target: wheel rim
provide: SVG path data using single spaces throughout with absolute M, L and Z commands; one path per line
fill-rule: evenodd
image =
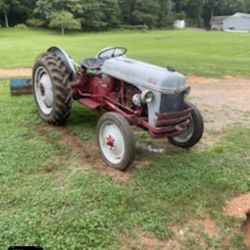
M 49 115 L 52 112 L 54 99 L 53 91 L 53 87 L 51 79 L 47 71 L 44 67 L 41 66 L 36 70 L 34 78 L 34 90 L 36 99 L 41 110 L 45 115 Z
M 192 117 L 191 117 L 190 121 L 190 125 L 189 127 L 184 133 L 174 137 L 173 138 L 176 142 L 181 143 L 185 143 L 191 139 L 194 133 L 195 129 L 194 125 L 194 121 Z
M 103 154 L 108 161 L 113 164 L 118 164 L 123 160 L 125 153 L 125 143 L 123 135 L 121 131 L 117 125 L 111 121 L 106 121 L 101 125 L 99 135 L 99 142 L 101 150 Z

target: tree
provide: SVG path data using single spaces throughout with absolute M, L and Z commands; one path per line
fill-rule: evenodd
M 74 18 L 73 14 L 67 11 L 62 11 L 58 12 L 55 12 L 51 14 L 51 17 L 49 27 L 56 28 L 60 28 L 61 30 L 61 34 L 64 35 L 66 29 L 67 30 L 77 30 L 81 29 L 81 25 L 79 20 L 75 19 Z
M 133 18 L 134 24 L 145 24 L 149 26 L 153 27 L 157 25 L 159 10 L 160 12 L 160 6 L 158 2 L 157 1 L 147 0 L 136 0 L 133 13 Z
M 113 27 L 117 26 L 120 22 L 120 7 L 118 3 L 118 0 L 83 0 L 81 10 L 77 10 L 80 11 L 78 15 L 82 22 L 82 24 L 85 29 L 92 30 L 94 29 L 97 30 L 105 29 L 109 27 Z
M 37 0 L 36 2 L 36 6 L 34 10 L 34 14 L 38 16 L 40 18 L 42 18 L 46 20 L 50 20 L 52 13 L 63 11 L 68 11 L 72 13 L 77 13 L 77 11 L 80 7 L 81 9 L 81 0 L 52 0 L 54 1 L 48 0 Z
M 121 19 L 123 24 L 132 24 L 133 22 L 133 16 L 132 14 L 134 10 L 135 2 L 134 0 L 119 0 L 119 5 L 121 13 Z
M 102 3 L 102 12 L 104 13 L 104 17 L 103 20 L 105 24 L 106 22 L 106 27 L 113 27 L 117 26 L 120 22 L 121 21 L 120 19 L 121 13 L 119 5 L 118 0 L 103 0 Z
M 204 0 L 187 0 L 186 6 L 185 11 L 186 9 L 187 16 L 192 23 L 197 25 L 199 26 L 203 26 L 204 23 L 202 17 L 203 12 Z
M 160 9 L 159 11 L 158 18 L 158 22 L 157 26 L 160 27 L 166 27 L 172 24 L 174 20 L 172 19 L 174 19 L 172 11 L 173 4 L 172 4 L 171 0 L 159 0 Z
M 0 0 L 0 12 L 1 10 L 4 15 L 4 17 L 5 27 L 9 27 L 9 20 L 8 15 L 10 10 L 13 5 L 14 7 L 15 2 L 14 4 L 13 1 L 9 0 Z

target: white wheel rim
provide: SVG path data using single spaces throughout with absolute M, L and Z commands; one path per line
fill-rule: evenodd
M 101 126 L 99 132 L 99 142 L 101 150 L 103 154 L 108 161 L 113 164 L 118 164 L 123 160 L 125 153 L 125 141 L 120 129 L 119 128 L 116 124 L 111 121 L 105 121 Z
M 45 115 L 49 115 L 52 112 L 54 99 L 53 91 L 53 87 L 51 79 L 47 71 L 44 67 L 40 66 L 36 71 L 35 73 L 34 80 L 34 90 L 36 99 L 41 110 Z

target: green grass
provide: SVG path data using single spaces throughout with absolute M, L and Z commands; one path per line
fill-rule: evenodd
M 127 47 L 129 50 L 128 56 L 141 60 L 163 66 L 170 66 L 174 67 L 179 71 L 185 74 L 191 74 L 210 77 L 222 77 L 225 75 L 235 75 L 249 77 L 250 59 L 250 52 L 249 48 L 250 40 L 250 34 L 246 34 L 219 32 L 210 32 L 194 30 L 189 29 L 184 31 L 178 31 L 160 30 L 145 32 L 114 31 L 103 33 L 75 33 L 69 34 L 63 37 L 51 31 L 30 29 L 29 30 L 9 29 L 0 29 L 0 67 L 32 67 L 35 57 L 52 45 L 58 45 L 62 47 L 78 62 L 85 57 L 95 56 L 98 51 L 105 47 L 118 45 Z
M 152 233 L 160 240 L 174 239 L 173 225 L 183 227 L 192 220 L 205 218 L 209 216 L 217 223 L 219 234 L 216 238 L 210 239 L 200 231 L 196 233 L 194 238 L 191 234 L 186 235 L 181 245 L 182 249 L 206 249 L 210 248 L 221 249 L 246 249 L 243 245 L 243 234 L 240 230 L 240 221 L 226 217 L 222 210 L 226 200 L 236 195 L 250 190 L 250 170 L 249 153 L 246 149 L 250 148 L 250 127 L 234 127 L 229 130 L 221 142 L 209 149 L 203 150 L 194 149 L 189 152 L 170 148 L 165 155 L 158 157 L 147 154 L 148 159 L 154 158 L 149 167 L 139 170 L 134 170 L 129 181 L 124 183 L 118 183 L 105 176 L 96 169 L 84 169 L 85 160 L 78 157 L 74 149 L 60 143 L 60 135 L 56 129 L 47 127 L 47 133 L 42 134 L 37 131 L 36 127 L 42 125 L 37 113 L 32 96 L 10 97 L 7 82 L 3 81 L 0 86 L 0 121 L 1 127 L 0 142 L 0 249 L 6 249 L 10 245 L 35 244 L 40 245 L 47 249 L 118 249 L 122 246 L 132 244 L 130 249 L 140 249 L 139 245 L 133 245 L 133 232 Z M 100 114 L 96 112 L 88 111 L 75 104 L 72 115 L 66 128 L 71 133 L 75 134 L 88 142 L 94 143 L 96 122 Z M 137 151 L 137 161 L 144 161 L 144 154 Z M 54 167 L 48 172 L 50 164 Z

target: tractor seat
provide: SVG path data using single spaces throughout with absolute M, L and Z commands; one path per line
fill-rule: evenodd
M 87 59 L 82 59 L 81 62 L 81 66 L 87 69 L 93 69 L 91 70 L 99 69 L 103 64 L 103 60 L 96 58 L 85 58 Z

